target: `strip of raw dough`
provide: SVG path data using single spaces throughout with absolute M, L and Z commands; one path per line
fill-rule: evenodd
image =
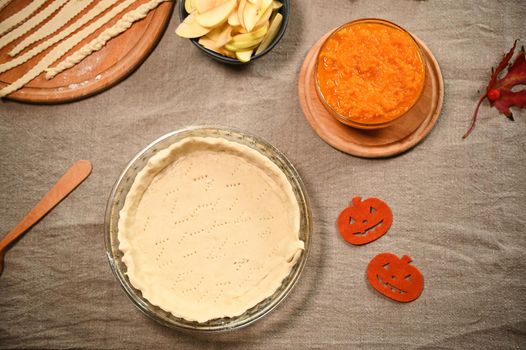
M 11 31 L 4 36 L 0 37 L 0 49 L 4 47 L 13 41 L 17 39 L 31 30 L 37 26 L 49 17 L 56 11 L 70 0 L 54 0 L 51 4 L 31 18 L 15 29 Z
M 94 1 L 92 0 L 71 0 L 48 22 L 41 27 L 36 31 L 17 44 L 8 54 L 12 57 L 16 55 L 32 44 L 54 33 L 68 23 L 73 18 L 83 11 L 88 6 Z
M 124 0 L 105 14 L 81 30 L 59 44 L 54 48 L 24 75 L 14 82 L 0 90 L 0 97 L 3 97 L 19 89 L 43 72 L 75 46 L 87 37 L 99 29 L 112 19 L 131 5 L 138 0 Z M 101 3 L 104 2 L 111 0 L 101 1 Z
M 65 38 L 77 30 L 120 0 L 102 0 L 86 14 L 66 28 L 23 54 L 10 61 L 0 65 L 0 73 L 4 72 L 24 63 L 43 51 Z
M 74 66 L 95 51 L 102 49 L 109 40 L 125 31 L 131 27 L 133 23 L 146 17 L 149 12 L 157 7 L 161 3 L 170 0 L 150 0 L 149 2 L 141 5 L 137 8 L 127 13 L 113 26 L 107 29 L 103 32 L 95 39 L 67 57 L 56 66 L 46 70 L 46 79 L 51 79 L 61 72 Z
M 1 22 L 0 23 L 0 35 L 6 32 L 18 24 L 23 21 L 32 14 L 48 0 L 32 0 L 28 5 L 19 11 L 15 14 Z
M 0 10 L 1 10 L 9 4 L 12 0 L 0 0 Z

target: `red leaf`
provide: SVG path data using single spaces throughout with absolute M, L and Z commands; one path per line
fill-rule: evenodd
M 487 90 L 488 91 L 494 86 L 500 73 L 506 68 L 513 55 L 516 47 L 517 41 L 516 39 L 513 46 L 507 54 L 503 56 L 503 58 L 495 70 L 492 69 L 492 74 Z
M 514 63 L 510 67 L 507 73 L 503 79 L 497 81 L 493 87 L 493 89 L 501 90 L 501 95 L 504 90 L 510 90 L 514 86 L 520 84 L 526 84 L 526 62 L 524 50 L 523 46 Z
M 517 85 L 526 84 L 526 61 L 524 47 L 521 50 L 513 63 L 509 64 L 514 54 L 517 42 L 516 40 L 512 48 L 503 58 L 495 70 L 492 69 L 492 73 L 490 81 L 486 89 L 486 93 L 481 97 L 477 104 L 470 127 L 463 137 L 464 139 L 471 133 L 474 128 L 480 106 L 485 99 L 488 98 L 489 103 L 510 119 L 513 120 L 513 116 L 510 107 L 515 106 L 522 108 L 526 108 L 526 89 L 515 92 L 511 90 Z M 498 78 L 505 68 L 509 68 L 506 74 L 502 79 Z
M 501 97 L 493 103 L 498 110 L 509 118 L 513 120 L 512 114 L 509 108 L 511 106 L 517 106 L 522 108 L 526 108 L 526 90 L 522 90 L 518 92 L 505 91 L 501 92 Z

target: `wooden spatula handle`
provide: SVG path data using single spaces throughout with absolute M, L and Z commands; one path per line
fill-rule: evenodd
M 66 172 L 51 189 L 35 206 L 4 238 L 0 242 L 0 250 L 2 250 L 15 240 L 42 218 L 81 183 L 88 177 L 92 169 L 91 163 L 86 160 L 79 160 L 72 166 Z

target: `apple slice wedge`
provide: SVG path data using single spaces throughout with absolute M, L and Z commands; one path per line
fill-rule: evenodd
M 279 1 L 273 0 L 272 3 L 272 8 L 275 10 L 279 9 L 284 5 Z
M 264 26 L 256 31 L 244 34 L 240 34 L 233 36 L 231 41 L 226 44 L 226 48 L 233 51 L 243 50 L 255 48 L 263 39 L 268 29 L 268 26 Z
M 212 29 L 203 27 L 197 23 L 192 12 L 191 14 L 187 16 L 184 20 L 178 27 L 175 32 L 178 35 L 185 38 L 195 38 L 200 37 L 207 34 Z
M 283 22 L 283 17 L 281 13 L 276 13 L 268 29 L 265 36 L 256 51 L 256 55 L 264 51 L 271 43 L 274 39 L 278 33 L 281 26 L 282 20 Z
M 235 35 L 239 34 L 243 34 L 247 33 L 245 28 L 241 26 L 237 26 L 232 28 L 232 36 Z
M 195 5 L 195 0 L 185 0 L 184 6 L 187 13 L 191 13 L 196 10 Z
M 216 0 L 193 0 L 193 6 L 198 12 L 199 13 L 203 13 L 208 11 L 212 9 L 218 5 Z
M 265 12 L 260 17 L 254 28 L 255 29 L 257 29 L 264 25 L 268 24 L 268 22 L 273 12 L 272 6 L 269 6 Z
M 245 26 L 243 17 L 244 9 L 247 3 L 247 0 L 239 0 L 238 9 L 237 7 L 238 18 L 240 25 L 246 29 Z
M 265 11 L 266 11 L 268 7 L 272 7 L 273 3 L 273 0 L 260 0 L 260 5 L 258 6 L 262 9 L 261 14 Z
M 252 31 L 253 30 L 264 22 L 263 17 L 270 18 L 272 11 L 272 0 L 258 0 L 258 3 L 247 3 L 243 12 L 245 26 L 248 31 Z
M 269 28 L 268 25 L 262 27 L 257 30 L 247 33 L 234 35 L 232 39 L 234 41 L 244 41 L 257 39 L 262 38 L 265 36 Z
M 235 52 L 225 49 L 227 48 L 221 47 L 217 47 L 217 44 L 209 39 L 205 38 L 207 37 L 204 37 L 200 38 L 199 43 L 208 49 L 215 52 L 227 57 L 236 58 Z
M 204 47 L 210 50 L 217 52 L 222 46 L 220 45 L 215 41 L 211 39 L 206 36 L 203 36 L 199 38 L 198 43 Z
M 221 48 L 219 51 L 219 53 L 225 56 L 233 58 L 237 58 L 235 54 L 235 52 L 228 50 L 225 48 Z
M 197 23 L 204 27 L 214 27 L 226 21 L 234 9 L 237 4 L 237 0 L 229 0 L 212 9 L 202 13 L 199 13 L 195 18 Z
M 253 30 L 258 20 L 259 15 L 258 12 L 259 10 L 257 6 L 252 3 L 247 2 L 245 6 L 243 12 L 243 20 L 244 26 L 247 30 L 249 32 Z
M 260 43 L 263 39 L 264 38 L 259 38 L 257 39 L 246 40 L 240 41 L 231 41 L 227 44 L 225 46 L 226 49 L 237 52 L 237 51 L 241 51 L 251 49 L 255 49 Z
M 236 58 L 240 61 L 245 63 L 250 61 L 253 51 L 254 50 L 240 50 L 235 52 Z
M 211 31 L 206 35 L 202 38 L 206 38 L 214 42 L 215 42 L 218 47 L 222 47 L 232 40 L 232 27 L 227 24 L 226 24 L 221 27 L 218 27 Z
M 235 27 L 239 26 L 241 25 L 239 19 L 238 15 L 237 10 L 236 10 L 232 12 L 228 18 L 228 20 L 227 21 L 230 26 Z

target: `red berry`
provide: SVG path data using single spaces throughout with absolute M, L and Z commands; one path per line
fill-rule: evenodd
M 487 95 L 490 101 L 494 101 L 500 98 L 501 94 L 499 90 L 494 89 L 490 89 Z

